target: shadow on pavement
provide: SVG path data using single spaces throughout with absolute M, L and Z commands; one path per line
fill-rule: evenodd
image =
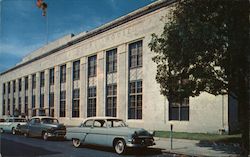
M 60 154 L 59 152 L 55 152 L 49 151 L 45 149 L 38 147 L 36 147 L 22 143 L 16 142 L 10 140 L 4 139 L 2 139 L 1 142 L 1 153 L 3 157 L 11 157 L 15 156 L 22 157 L 29 157 L 38 156 L 47 155 Z M 14 150 L 12 149 L 15 148 Z
M 240 147 L 239 143 L 236 142 L 240 140 L 239 139 L 235 139 L 233 138 L 231 139 L 226 141 L 224 140 L 219 140 L 214 142 L 202 140 L 197 144 L 196 145 L 200 147 L 210 147 L 212 150 L 217 151 L 223 151 L 224 153 L 231 154 L 239 154 L 240 152 Z
M 154 148 L 140 149 L 136 149 L 128 148 L 126 154 L 127 155 L 145 156 L 156 155 L 158 155 L 162 154 L 161 150 L 163 149 Z M 88 145 L 83 145 L 80 147 L 85 148 L 92 149 L 100 151 L 110 152 L 114 153 L 115 152 L 113 148 L 109 147 L 98 146 Z

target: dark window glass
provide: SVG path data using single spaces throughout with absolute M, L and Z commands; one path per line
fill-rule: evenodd
M 28 77 L 25 77 L 25 90 L 28 90 Z
M 50 69 L 49 75 L 50 73 L 49 77 L 49 81 L 50 85 L 54 85 L 54 68 Z
M 16 81 L 14 79 L 13 84 L 13 92 L 17 91 L 16 90 Z
M 61 83 L 65 83 L 66 81 L 66 65 L 62 65 L 60 68 L 60 81 Z
M 32 88 L 35 89 L 36 87 L 36 74 L 33 74 L 32 77 Z
M 142 81 L 140 80 L 136 80 L 138 81 L 134 81 L 130 82 L 129 89 L 129 97 L 128 114 L 128 119 L 142 119 Z
M 50 93 L 49 96 L 49 107 L 54 107 L 54 93 Z
M 28 115 L 28 96 L 25 96 L 25 115 Z
M 36 96 L 34 95 L 32 95 L 32 108 L 35 108 L 36 98 Z
M 97 63 L 96 59 L 97 61 L 97 56 L 95 55 L 96 56 L 92 56 L 88 58 L 88 75 L 89 77 L 93 77 L 96 76 L 96 63 L 97 65 L 96 61 Z
M 3 94 L 5 94 L 6 86 L 5 88 L 5 83 L 3 83 L 3 87 L 2 91 L 3 89 Z
M 44 94 L 41 94 L 40 97 L 40 108 L 43 108 L 44 106 Z
M 22 89 L 22 79 L 19 79 L 19 91 L 23 90 Z
M 107 85 L 107 91 L 106 106 L 106 116 L 109 116 L 116 117 L 117 100 L 117 85 L 115 84 L 111 84 L 113 85 Z
M 106 60 L 107 73 L 112 73 L 117 71 L 117 49 L 112 49 L 114 50 L 107 51 Z
M 18 100 L 18 108 L 20 112 L 21 110 L 21 106 L 22 102 L 21 101 L 21 97 L 19 97 Z
M 169 120 L 175 120 L 184 121 L 188 121 L 189 119 L 189 98 L 184 98 L 183 100 L 179 102 L 175 102 L 171 101 L 171 98 L 169 101 Z
M 40 87 L 44 87 L 45 81 L 45 77 L 44 72 L 41 72 L 40 75 Z
M 133 43 L 129 44 L 129 67 L 132 68 L 141 67 L 142 65 L 142 41 L 140 41 Z
M 8 82 L 8 93 L 10 93 L 10 82 Z
M 88 98 L 87 113 L 87 117 L 91 117 L 96 116 L 96 87 L 94 86 L 90 87 L 89 86 L 88 93 Z
M 66 101 L 66 91 L 61 91 L 60 94 L 60 117 L 65 117 L 65 113 Z
M 2 113 L 4 114 L 2 115 L 6 115 L 5 110 L 5 101 L 4 99 L 3 109 Z
M 80 78 L 80 61 L 79 60 L 74 62 L 73 63 L 73 80 L 79 80 Z
M 79 97 L 80 99 L 79 93 L 80 95 L 79 89 L 74 89 L 73 92 L 73 98 L 72 113 L 72 117 L 79 117 L 79 101 L 80 103 L 79 99 L 80 101 Z

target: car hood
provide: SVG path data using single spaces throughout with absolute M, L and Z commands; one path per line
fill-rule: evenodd
M 42 125 L 48 128 L 52 128 L 61 129 L 65 129 L 65 126 L 62 124 L 52 123 L 54 124 L 49 124 L 43 123 Z
M 137 134 L 139 136 L 151 136 L 151 134 L 146 130 L 142 128 L 138 128 L 122 127 L 111 127 L 113 128 L 109 128 L 109 129 L 111 132 L 116 133 L 123 135 L 128 135 Z

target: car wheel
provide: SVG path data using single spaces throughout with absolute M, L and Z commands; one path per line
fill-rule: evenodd
M 126 146 L 124 140 L 120 139 L 118 139 L 115 143 L 114 148 L 117 154 L 124 154 L 125 152 Z
M 16 132 L 15 128 L 12 128 L 12 134 L 15 135 L 16 133 Z
M 42 136 L 43 140 L 47 141 L 48 139 L 48 134 L 49 133 L 46 132 L 42 133 Z
M 4 131 L 1 127 L 0 129 L 0 133 L 3 133 Z
M 73 139 L 72 142 L 74 147 L 79 148 L 81 144 L 81 141 L 78 139 Z
M 25 132 L 24 135 L 25 137 L 29 137 L 29 133 Z

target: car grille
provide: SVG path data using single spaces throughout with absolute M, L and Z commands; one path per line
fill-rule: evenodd
M 154 139 L 152 138 L 134 138 L 133 140 L 133 144 L 138 144 L 148 146 L 153 145 L 154 141 Z

